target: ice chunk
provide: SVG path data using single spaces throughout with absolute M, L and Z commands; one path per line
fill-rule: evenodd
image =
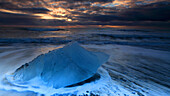
M 62 48 L 54 50 L 50 52 L 39 56 L 32 61 L 23 65 L 15 71 L 12 77 L 13 78 L 11 82 L 14 82 L 18 84 L 25 84 L 33 79 L 38 77 L 39 78 L 49 86 L 54 86 L 52 87 L 58 88 L 78 83 L 87 79 L 93 76 L 96 72 L 100 65 L 106 62 L 109 56 L 106 54 L 98 52 L 91 52 L 87 50 L 82 47 L 76 42 L 71 42 L 71 43 Z

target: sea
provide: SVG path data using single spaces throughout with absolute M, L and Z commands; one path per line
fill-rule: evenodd
M 169 96 L 170 92 L 170 31 L 168 30 L 149 29 L 143 28 L 130 28 L 126 27 L 116 28 L 65 28 L 59 28 L 55 27 L 51 28 L 47 27 L 0 27 L 0 96 Z M 6 79 L 6 75 L 11 74 L 18 68 L 24 64 L 30 62 L 39 55 L 47 53 L 52 50 L 56 49 L 61 48 L 70 42 L 74 42 L 76 41 L 83 47 L 88 50 L 92 51 L 103 52 L 109 55 L 110 57 L 108 61 L 100 67 L 97 73 L 100 74 L 100 78 L 97 78 L 80 85 L 64 88 L 59 88 L 59 89 L 43 87 L 38 89 L 33 87 L 25 88 L 19 86 L 13 85 Z

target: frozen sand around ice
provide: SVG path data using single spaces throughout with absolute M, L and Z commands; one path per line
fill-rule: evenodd
M 169 85 L 169 79 L 170 65 L 169 67 L 170 62 L 169 58 L 170 56 L 170 52 L 155 50 L 136 47 L 125 46 L 117 45 L 84 45 L 84 47 L 90 50 L 103 52 L 110 55 L 109 61 L 103 65 L 97 72 L 102 76 L 99 80 L 79 86 L 71 87 L 67 88 L 53 89 L 53 92 L 50 91 L 51 89 L 44 91 L 43 89 L 39 90 L 35 88 L 22 88 L 4 83 L 2 79 L 6 76 L 3 74 L 8 74 L 13 72 L 23 64 L 30 61 L 37 56 L 43 53 L 47 53 L 49 51 L 55 49 L 60 48 L 64 45 L 58 46 L 54 46 L 52 45 L 47 47 L 43 46 L 35 47 L 32 46 L 28 47 L 21 46 L 17 47 L 9 46 L 0 47 L 0 70 L 1 70 L 0 74 L 1 78 L 0 89 L 0 96 L 35 96 L 39 93 L 40 94 L 52 95 L 54 91 L 54 94 L 66 94 L 70 93 L 83 94 L 83 93 L 90 94 L 85 91 L 91 91 L 95 94 L 99 94 L 102 96 L 124 96 L 124 94 L 132 96 L 141 96 L 142 94 L 146 96 L 167 96 L 170 94 Z

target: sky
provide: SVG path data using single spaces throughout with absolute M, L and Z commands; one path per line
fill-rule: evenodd
M 170 4 L 169 0 L 0 0 L 0 25 L 28 25 L 49 26 L 68 26 L 73 25 L 71 26 L 80 25 L 85 26 L 96 25 L 100 25 L 121 26 L 145 26 L 166 27 L 170 27 Z

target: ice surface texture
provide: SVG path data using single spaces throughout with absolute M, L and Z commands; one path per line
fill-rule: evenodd
M 13 82 L 20 84 L 23 84 L 37 77 L 39 78 L 49 86 L 51 86 L 57 88 L 58 88 L 74 84 L 85 80 L 93 76 L 96 72 L 100 65 L 106 62 L 107 61 L 109 56 L 106 54 L 98 52 L 91 52 L 87 50 L 82 47 L 76 42 L 72 42 L 62 48 L 54 50 L 50 52 L 39 56 L 32 61 L 28 63 L 25 64 L 16 70 L 13 75 Z

